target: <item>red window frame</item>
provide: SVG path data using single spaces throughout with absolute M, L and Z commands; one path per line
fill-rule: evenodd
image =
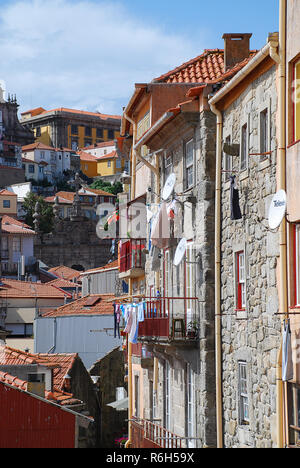
M 300 308 L 300 241 L 300 224 L 294 224 L 293 235 L 294 239 L 293 258 L 294 263 L 293 265 L 294 287 L 294 302 L 293 307 L 296 308 Z M 297 248 L 297 238 L 299 235 L 298 246 Z M 298 234 L 297 236 L 297 232 L 298 230 Z

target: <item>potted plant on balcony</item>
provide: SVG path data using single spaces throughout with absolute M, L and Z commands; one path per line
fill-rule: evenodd
M 195 320 L 189 322 L 187 328 L 187 337 L 190 338 L 197 338 L 198 336 L 199 330 L 199 326 L 197 321 Z

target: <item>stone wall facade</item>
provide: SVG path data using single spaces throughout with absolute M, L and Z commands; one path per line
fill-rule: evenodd
M 278 295 L 276 285 L 276 270 L 279 254 L 279 233 L 268 228 L 268 212 L 271 200 L 276 191 L 276 164 L 277 152 L 276 129 L 277 96 L 276 83 L 276 71 L 275 66 L 254 81 L 248 87 L 230 106 L 223 114 L 223 141 L 240 145 L 240 156 L 231 156 L 232 165 L 231 172 L 223 172 L 222 191 L 221 265 L 222 334 L 222 358 L 223 372 L 222 379 L 223 401 L 224 447 L 276 447 L 276 439 L 273 432 L 276 428 L 276 365 L 281 336 L 281 323 L 278 314 Z M 230 174 L 236 177 L 242 219 L 232 220 L 230 216 Z M 272 152 L 266 158 L 255 153 L 261 153 L 262 121 L 264 111 L 267 116 L 267 149 Z M 244 255 L 244 280 L 245 304 L 239 304 L 240 295 L 241 269 L 237 259 L 242 251 Z M 245 170 L 241 170 L 242 134 L 244 125 L 246 130 L 248 162 Z M 224 152 L 223 159 L 223 169 L 230 167 L 230 163 L 226 165 Z
M 178 201 L 175 218 L 171 225 L 170 231 L 173 236 L 168 248 L 160 250 L 160 292 L 162 296 L 181 298 L 173 300 L 173 310 L 169 312 L 170 316 L 184 317 L 184 297 L 197 297 L 191 303 L 191 318 L 197 322 L 199 339 L 192 343 L 188 340 L 183 344 L 177 346 L 175 342 L 164 345 L 159 339 L 147 346 L 158 360 L 158 381 L 155 416 L 163 426 L 180 437 L 192 437 L 188 446 L 203 447 L 216 445 L 215 381 L 214 336 L 214 200 L 215 178 L 215 133 L 216 127 L 215 116 L 209 111 L 200 112 L 182 112 L 155 137 L 147 144 L 152 152 L 164 147 L 164 152 L 160 159 L 161 190 L 170 171 L 176 174 L 175 194 Z M 190 188 L 186 187 L 186 144 L 192 140 L 194 157 L 193 164 L 194 182 Z M 172 264 L 178 243 L 183 236 L 188 240 L 189 254 L 177 267 Z M 146 265 L 146 280 L 147 296 L 151 290 L 156 294 L 155 273 L 152 269 L 151 259 L 149 255 Z M 153 379 L 153 370 L 144 372 L 144 394 L 149 395 L 149 384 Z M 151 403 L 149 397 L 144 404 L 146 417 Z M 170 398 L 166 394 L 166 378 L 171 389 Z M 193 277 L 187 287 L 187 268 Z M 166 421 L 166 400 L 169 405 L 169 419 Z M 154 194 L 148 194 L 148 204 L 154 201 Z M 168 156 L 171 167 L 166 166 Z M 190 413 L 188 406 L 193 405 Z

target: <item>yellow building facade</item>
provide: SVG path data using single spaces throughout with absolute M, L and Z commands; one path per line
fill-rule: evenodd
M 116 115 L 109 115 L 96 112 L 91 112 L 65 108 L 60 108 L 47 111 L 42 108 L 38 108 L 21 113 L 21 123 L 32 130 L 34 133 L 36 140 L 51 146 L 69 148 L 75 150 L 86 147 L 117 138 L 120 134 L 121 117 Z
M 4 189 L 0 191 L 0 215 L 8 215 L 13 217 L 17 217 L 17 195 L 14 193 Z

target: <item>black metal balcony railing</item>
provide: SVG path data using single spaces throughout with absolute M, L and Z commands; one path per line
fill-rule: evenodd
M 162 297 L 158 298 L 146 298 L 146 308 L 144 321 L 139 323 L 139 338 L 158 338 L 170 340 L 189 340 L 193 342 L 197 340 L 199 335 L 199 323 L 198 298 L 194 297 Z

